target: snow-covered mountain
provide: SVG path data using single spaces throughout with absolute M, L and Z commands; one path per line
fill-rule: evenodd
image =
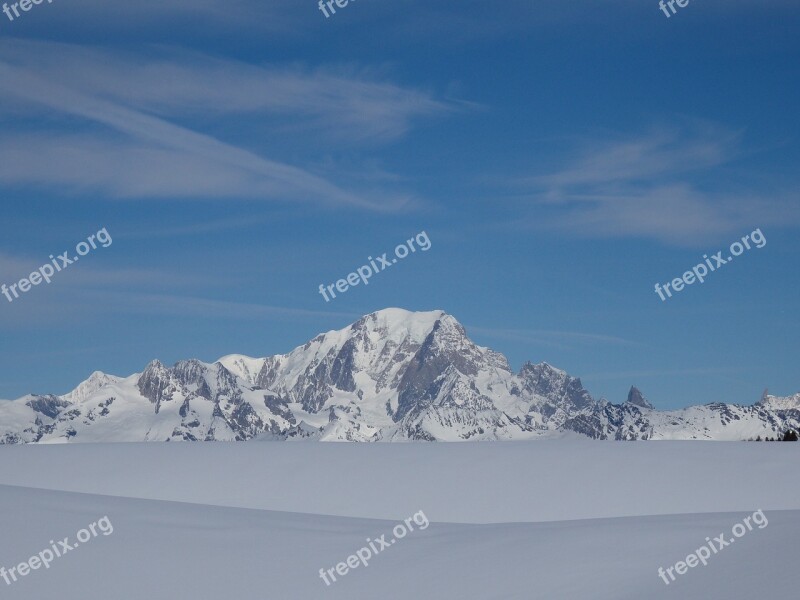
M 287 354 L 262 358 L 228 355 L 211 364 L 192 359 L 167 367 L 155 359 L 140 373 L 121 378 L 96 372 L 67 395 L 29 395 L 12 402 L 0 402 L 0 443 L 49 443 L 70 441 L 289 440 L 407 441 L 518 440 L 573 433 L 597 439 L 700 439 L 737 440 L 775 435 L 800 426 L 800 394 L 783 398 L 765 394 L 753 407 L 718 403 L 672 411 L 656 411 L 637 388 L 633 388 L 622 405 L 594 399 L 578 379 L 546 363 L 525 365 L 515 374 L 503 355 L 473 343 L 457 320 L 442 311 L 412 312 L 392 308 L 366 315 L 345 329 L 324 333 Z

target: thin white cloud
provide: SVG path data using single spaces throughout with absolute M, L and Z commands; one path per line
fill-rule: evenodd
M 555 194 L 561 190 L 570 190 L 576 187 L 602 184 L 644 182 L 663 176 L 673 176 L 721 165 L 737 154 L 741 136 L 741 132 L 734 132 L 706 123 L 694 123 L 690 132 L 679 128 L 658 128 L 639 136 L 621 138 L 610 133 L 609 137 L 619 139 L 588 140 L 581 144 L 576 158 L 566 167 L 552 174 L 531 178 L 526 181 L 546 187 Z
M 293 128 L 325 133 L 341 141 L 382 141 L 394 139 L 406 133 L 414 119 L 439 115 L 453 110 L 454 106 L 433 98 L 430 94 L 381 80 L 377 73 L 353 68 L 308 69 L 300 66 L 280 67 L 250 64 L 192 52 L 160 48 L 148 48 L 136 54 L 111 53 L 98 48 L 51 42 L 8 40 L 0 43 L 0 54 L 8 64 L 36 72 L 41 78 L 71 88 L 90 91 L 94 96 L 137 110 L 167 118 L 174 117 L 245 115 L 276 115 L 284 123 L 289 119 Z
M 170 271 L 161 269 L 118 266 L 113 268 L 108 268 L 92 264 L 92 255 L 113 250 L 113 244 L 106 248 L 99 246 L 83 258 L 82 262 L 70 265 L 65 269 L 54 274 L 48 288 L 54 286 L 61 288 L 96 286 L 118 286 L 125 288 L 132 286 L 143 286 L 151 289 L 160 285 L 171 287 L 190 285 L 207 285 L 207 279 L 204 275 Z M 50 262 L 48 255 L 37 258 L 15 256 L 0 252 L 0 282 L 8 285 L 16 283 Z M 60 248 L 54 248 L 52 253 L 55 257 L 66 250 L 70 250 L 69 257 L 75 253 L 67 246 Z M 20 298 L 27 299 L 37 288 L 33 288 Z
M 737 373 L 741 371 L 739 369 L 727 368 L 689 368 L 685 369 L 659 370 L 647 370 L 616 372 L 604 372 L 587 374 L 583 375 L 583 379 L 599 381 L 604 380 L 626 380 L 672 376 L 703 375 L 715 375 Z
M 300 319 L 333 317 L 354 320 L 364 316 L 355 313 L 302 309 L 262 304 L 231 301 L 184 295 L 110 291 L 104 290 L 87 290 L 83 292 L 101 311 L 104 306 L 115 313 L 134 314 L 152 314 L 168 316 L 193 317 L 204 317 L 220 319 L 279 319 L 284 320 L 288 318 Z
M 653 239 L 670 244 L 693 245 L 709 243 L 726 235 L 741 233 L 756 227 L 800 225 L 800 210 L 788 186 L 773 182 L 768 189 L 731 181 L 732 164 L 743 157 L 741 134 L 713 124 L 695 121 L 653 130 L 634 137 L 607 136 L 603 139 L 584 142 L 562 168 L 549 174 L 519 179 L 519 184 L 532 190 L 532 202 L 537 214 L 527 222 L 530 227 L 555 230 L 564 234 L 588 237 L 621 237 Z
M 100 31 L 117 33 L 123 35 L 174 37 L 175 28 L 179 27 L 191 31 L 196 29 L 195 35 L 206 33 L 220 35 L 267 33 L 274 35 L 298 33 L 298 17 L 302 15 L 302 11 L 287 11 L 285 2 L 274 0 L 138 0 L 134 2 L 108 2 L 104 0 L 70 0 L 69 4 L 57 2 L 41 17 L 57 20 L 59 28 L 79 33 Z M 313 5 L 307 12 L 312 13 Z
M 170 274 L 120 269 L 115 273 L 99 271 L 85 273 L 66 285 L 69 273 L 63 272 L 59 281 L 54 280 L 49 286 L 33 288 L 10 304 L 0 295 L 0 325 L 5 329 L 27 331 L 61 326 L 66 319 L 73 324 L 85 321 L 95 323 L 111 315 L 132 318 L 143 315 L 171 317 L 253 321 L 280 321 L 337 318 L 351 322 L 363 315 L 354 313 L 306 309 L 273 305 L 214 299 L 195 295 L 136 291 L 180 282 L 172 282 Z M 57 296 L 53 296 L 56 284 L 59 286 Z M 72 267 L 74 276 L 79 269 Z
M 474 332 L 492 338 L 544 345 L 562 348 L 570 348 L 576 345 L 596 345 L 594 344 L 621 346 L 632 346 L 637 347 L 646 346 L 643 343 L 611 335 L 581 332 L 546 330 L 507 329 L 489 328 L 468 326 L 467 329 L 470 333 Z
M 261 227 L 268 218 L 264 216 L 258 217 L 252 216 L 244 217 L 221 218 L 199 222 L 194 222 L 178 225 L 159 227 L 149 227 L 145 229 L 134 229 L 116 234 L 116 238 L 121 239 L 173 238 L 183 236 L 193 236 L 216 232 L 234 230 L 239 232 L 250 227 Z
M 117 198 L 247 198 L 304 202 L 390 212 L 416 203 L 409 194 L 371 187 L 350 190 L 319 174 L 319 168 L 309 169 L 268 158 L 250 149 L 191 128 L 185 124 L 194 115 L 236 115 L 234 131 L 244 123 L 277 131 L 274 147 L 282 135 L 291 137 L 299 127 L 312 135 L 348 136 L 349 143 L 385 141 L 404 134 L 415 118 L 445 112 L 449 107 L 424 93 L 370 79 L 366 74 L 290 69 L 279 70 L 173 51 L 158 60 L 108 54 L 102 50 L 45 42 L 0 42 L 0 105 L 10 113 L 29 118 L 15 120 L 16 128 L 0 133 L 0 152 L 11 158 L 0 165 L 0 184 L 64 187 L 71 192 L 98 191 Z
M 73 135 L 60 133 L 12 135 L 0 137 L 0 152 L 10 158 L 0 165 L 0 181 L 8 184 L 41 186 L 47 184 L 76 192 L 101 191 L 115 198 L 157 198 L 186 199 L 232 197 L 248 198 L 295 199 L 377 208 L 373 203 L 300 169 L 265 159 L 236 147 L 140 114 L 144 121 L 132 134 L 141 139 L 132 140 L 121 136 Z M 105 120 L 107 116 L 97 115 L 98 120 Z M 127 111 L 134 120 L 137 114 Z
M 162 158 L 169 152 L 178 152 L 206 165 L 214 163 L 221 165 L 227 174 L 236 169 L 245 183 L 257 182 L 272 199 L 317 201 L 338 205 L 346 205 L 381 210 L 398 208 L 397 198 L 376 201 L 342 189 L 326 180 L 300 168 L 262 157 L 252 152 L 166 121 L 46 80 L 28 71 L 0 62 L 0 80 L 4 93 L 32 102 L 51 110 L 79 117 L 107 126 L 136 140 L 155 145 L 155 150 Z M 149 167 L 157 162 L 157 158 L 146 157 Z M 46 177 L 46 168 L 41 173 Z

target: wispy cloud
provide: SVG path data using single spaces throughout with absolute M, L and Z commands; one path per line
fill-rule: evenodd
M 209 233 L 234 230 L 240 232 L 249 228 L 255 228 L 262 227 L 267 218 L 251 216 L 245 217 L 221 218 L 199 222 L 192 222 L 181 225 L 135 229 L 115 234 L 116 239 L 175 238 L 173 237 L 203 235 Z
M 68 3 L 55 2 L 53 7 L 43 15 L 43 19 L 53 19 L 58 25 L 57 30 L 67 30 L 80 34 L 89 33 L 93 37 L 102 32 L 104 39 L 131 36 L 142 38 L 158 37 L 170 39 L 181 33 L 188 32 L 194 36 L 206 34 L 210 36 L 246 34 L 296 35 L 302 31 L 300 17 L 311 11 L 287 10 L 286 3 L 278 0 L 152 0 L 139 0 L 135 2 L 111 3 L 101 0 L 72 0 Z M 36 21 L 29 26 L 35 30 Z
M 109 291 L 85 289 L 84 294 L 95 302 L 98 307 L 107 306 L 114 312 L 129 314 L 151 314 L 186 317 L 204 317 L 220 319 L 246 320 L 259 319 L 284 319 L 291 318 L 301 320 L 311 318 L 345 318 L 353 321 L 363 316 L 355 313 L 313 310 L 262 304 L 213 299 L 204 297 L 183 295 Z
M 657 370 L 647 370 L 633 371 L 592 373 L 583 375 L 584 379 L 601 380 L 624 380 L 629 381 L 635 379 L 642 379 L 669 376 L 686 376 L 699 375 L 697 376 L 712 375 L 729 374 L 737 372 L 737 369 L 725 368 L 689 368 L 687 369 Z
M 640 347 L 646 346 L 643 343 L 610 335 L 582 332 L 545 330 L 507 329 L 490 328 L 467 326 L 468 332 L 473 332 L 492 338 L 544 345 L 561 348 L 569 348 L 579 345 L 606 345 Z
M 175 156 L 185 159 L 178 166 L 186 182 L 196 175 L 207 180 L 214 164 L 222 165 L 223 171 L 217 175 L 223 179 L 236 172 L 240 186 L 232 192 L 237 194 L 247 187 L 256 185 L 260 194 L 269 194 L 273 199 L 306 200 L 316 199 L 329 203 L 376 209 L 386 208 L 386 204 L 374 201 L 345 190 L 305 170 L 262 157 L 252 152 L 166 121 L 46 80 L 25 70 L 0 63 L 0 78 L 5 93 L 37 104 L 48 109 L 87 119 L 128 135 L 138 143 L 128 150 L 149 168 L 160 166 L 168 174 L 171 167 L 161 161 Z M 41 180 L 53 182 L 73 161 L 67 156 L 50 153 L 51 163 L 39 163 Z M 130 196 L 153 195 L 156 180 L 125 189 Z M 97 147 L 90 144 L 78 149 L 79 153 L 100 160 Z M 48 144 L 48 138 L 28 138 L 33 148 L 45 151 L 43 144 L 36 145 L 35 140 Z M 4 171 L 8 178 L 20 177 L 9 166 Z M 134 182 L 140 179 L 134 175 L 149 176 L 152 172 L 146 169 L 141 173 L 132 173 Z M 168 185 L 162 193 L 175 194 L 174 186 Z M 168 175 L 163 181 L 174 185 L 174 178 Z M 391 202 L 389 208 L 396 208 L 396 202 Z M 143 147 L 142 142 L 156 145 Z M 25 153 L 24 147 L 18 152 Z
M 373 70 L 350 67 L 305 68 L 301 65 L 279 66 L 246 63 L 190 51 L 160 47 L 148 47 L 134 54 L 107 51 L 99 48 L 48 42 L 15 41 L 0 42 L 0 54 L 7 63 L 33 71 L 46 80 L 76 89 L 87 90 L 99 98 L 165 118 L 180 117 L 184 119 L 198 116 L 269 115 L 280 117 L 282 126 L 312 132 L 325 133 L 340 142 L 385 141 L 400 137 L 410 129 L 415 119 L 441 115 L 455 110 L 456 104 L 439 100 L 426 92 L 401 86 L 389 81 Z
M 586 140 L 579 146 L 576 158 L 568 166 L 554 173 L 529 179 L 528 181 L 545 186 L 557 199 L 562 191 L 602 184 L 612 184 L 646 183 L 657 177 L 681 175 L 688 172 L 715 167 L 729 160 L 738 153 L 742 132 L 735 132 L 705 123 L 695 123 L 690 132 L 673 127 L 660 127 L 635 137 L 623 137 L 611 134 L 608 139 L 596 140 Z
M 205 285 L 207 281 L 203 274 L 194 274 L 183 271 L 177 272 L 161 269 L 117 266 L 113 268 L 102 267 L 91 263 L 93 255 L 107 250 L 99 246 L 79 264 L 74 264 L 54 275 L 49 286 L 56 286 L 60 288 L 70 288 L 90 286 L 119 286 L 127 288 L 131 286 L 143 286 L 151 289 L 160 285 L 171 287 L 194 285 Z M 15 256 L 0 252 L 0 283 L 11 284 L 25 278 L 50 261 L 47 255 L 37 258 Z M 22 296 L 21 301 L 27 300 L 37 288 L 32 288 L 28 296 Z M 64 248 L 54 249 L 53 255 L 60 254 Z M 0 296 L 4 306 L 6 300 Z
M 237 114 L 253 126 L 271 125 L 265 115 L 281 116 L 281 126 L 323 131 L 337 138 L 347 134 L 352 142 L 388 140 L 406 133 L 413 118 L 443 113 L 448 107 L 424 93 L 369 79 L 364 75 L 290 69 L 279 70 L 173 52 L 156 61 L 108 54 L 103 51 L 42 42 L 0 43 L 0 88 L 3 106 L 18 115 L 39 117 L 48 126 L 19 131 L 20 124 L 0 135 L 0 151 L 12 158 L 0 165 L 0 184 L 66 186 L 71 192 L 100 191 L 117 198 L 209 198 L 230 197 L 309 202 L 384 211 L 396 210 L 414 200 L 409 194 L 384 189 L 347 190 L 313 170 L 263 156 L 256 151 L 186 126 L 185 121 L 199 114 Z M 80 168 L 91 163 L 92 169 Z
M 768 189 L 729 181 L 733 161 L 743 158 L 742 132 L 730 130 L 715 124 L 694 121 L 654 129 L 636 136 L 609 135 L 601 139 L 588 140 L 578 145 L 564 167 L 548 174 L 520 179 L 519 184 L 532 190 L 533 205 L 536 209 L 535 227 L 543 227 L 578 236 L 649 238 L 672 244 L 708 243 L 709 238 L 737 232 L 743 228 L 772 225 L 793 226 L 800 224 L 800 208 L 786 185 L 772 184 Z
M 123 281 L 126 273 L 120 272 L 103 287 L 98 287 L 102 282 L 95 278 L 90 283 L 89 276 L 83 278 L 84 285 L 61 286 L 56 302 L 42 294 L 31 293 L 9 304 L 0 295 L 0 325 L 7 330 L 17 329 L 27 331 L 37 328 L 62 327 L 65 317 L 72 323 L 97 320 L 98 315 L 115 316 L 147 315 L 193 319 L 197 318 L 240 321 L 279 321 L 294 320 L 306 322 L 310 319 L 332 319 L 354 321 L 363 315 L 354 313 L 318 310 L 216 299 L 186 294 L 142 292 L 136 290 L 150 288 L 143 284 L 132 285 Z M 141 273 L 141 279 L 150 280 L 149 273 Z

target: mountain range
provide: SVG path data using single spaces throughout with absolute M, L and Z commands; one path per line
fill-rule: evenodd
M 631 440 L 697 439 L 702 440 L 738 440 L 782 434 L 788 428 L 800 428 L 800 393 L 785 398 L 765 394 L 752 406 L 716 403 L 670 411 L 657 411 L 634 386 L 621 405 L 592 397 L 577 378 L 546 363 L 527 363 L 515 374 L 504 355 L 471 342 L 462 324 L 444 311 L 414 312 L 392 308 L 368 314 L 344 329 L 321 334 L 287 354 L 258 358 L 231 354 L 209 364 L 192 358 L 168 367 L 154 359 L 143 371 L 124 378 L 97 372 L 65 395 L 28 395 L 13 401 L 0 401 L 0 444 L 122 441 L 224 441 L 247 440 L 400 441 L 526 440 L 569 435 L 598 439 Z

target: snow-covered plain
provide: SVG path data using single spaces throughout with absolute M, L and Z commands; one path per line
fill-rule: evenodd
M 735 599 L 789 594 L 797 588 L 793 572 L 800 553 L 800 479 L 796 477 L 800 445 L 791 443 L 611 442 L 556 440 L 534 443 L 430 444 L 302 444 L 268 443 L 26 445 L 0 447 L 0 565 L 8 569 L 107 514 L 114 526 L 113 535 L 98 537 L 9 586 L 0 578 L 0 587 L 7 598 L 128 599 L 234 598 L 239 599 L 409 598 L 434 599 Z M 318 569 L 331 567 L 421 509 L 432 522 L 425 531 L 416 531 L 326 588 Z M 731 527 L 758 509 L 764 510 L 770 525 L 750 532 L 667 587 L 657 574 L 701 546 L 707 536 L 730 535 Z

